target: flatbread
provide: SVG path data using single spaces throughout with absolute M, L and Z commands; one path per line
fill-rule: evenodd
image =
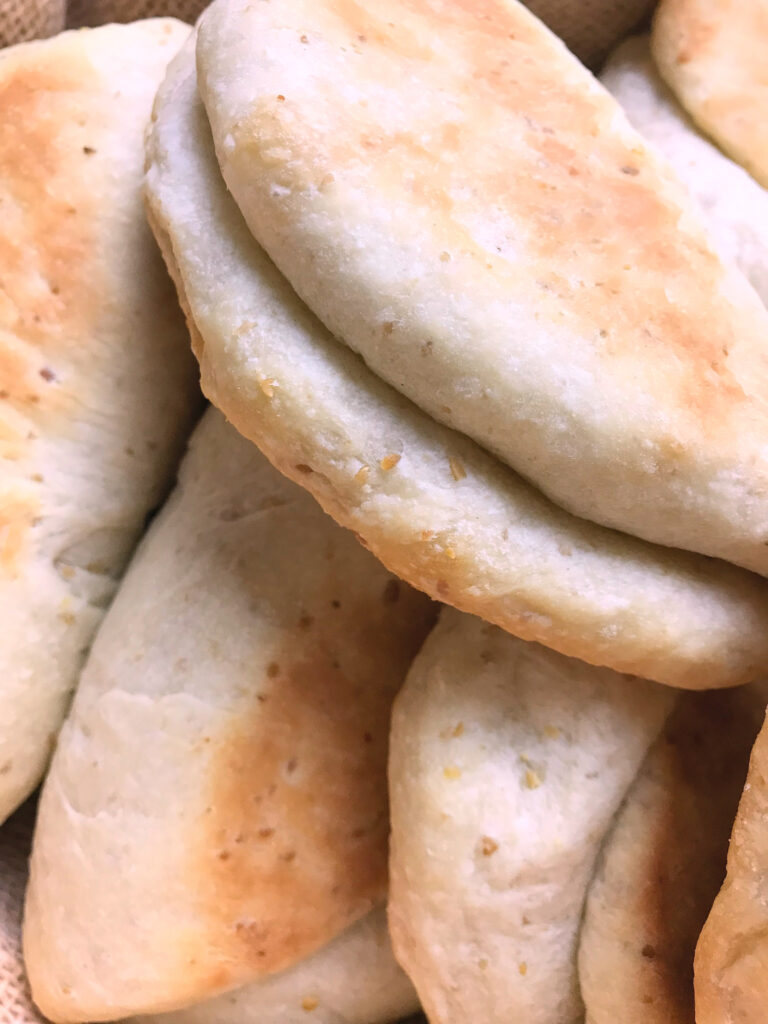
M 724 558 L 764 574 L 768 573 L 768 313 L 738 271 L 721 261 L 687 192 L 627 121 L 619 107 L 553 35 L 515 0 L 392 0 L 384 10 L 378 0 L 284 0 L 279 4 L 216 0 L 200 20 L 197 49 L 200 84 L 224 177 L 253 233 L 310 308 L 376 372 L 436 419 L 471 436 L 572 513 L 655 542 Z
M 706 218 L 719 252 L 736 263 L 768 307 L 768 192 L 738 164 L 726 156 L 710 141 L 701 134 L 659 75 L 651 56 L 648 37 L 634 37 L 623 43 L 609 59 L 600 76 L 603 83 L 622 106 L 633 124 L 665 157 L 698 203 Z
M 34 1000 L 52 1021 L 112 1020 L 127 1015 L 177 1009 L 293 965 L 320 948 L 386 898 L 388 821 L 385 771 L 390 704 L 434 617 L 433 603 L 393 577 L 305 493 L 275 471 L 215 410 L 206 413 L 182 465 L 179 485 L 144 539 L 95 641 L 41 795 L 25 911 L 24 956 Z
M 76 33 L 15 47 L 0 53 L 0 203 L 3 213 L 0 271 L 0 698 L 0 822 L 23 801 L 40 780 L 87 649 L 147 515 L 165 495 L 199 402 L 188 336 L 169 281 L 143 215 L 140 189 L 142 170 L 141 141 L 154 94 L 166 66 L 190 31 L 178 22 L 166 19 Z
M 763 725 L 752 752 L 747 778 L 735 821 L 728 854 L 726 879 L 714 903 L 697 945 L 695 961 L 696 1024 L 763 1024 L 768 1003 L 768 901 L 766 897 L 768 880 L 768 725 Z
M 576 970 L 577 939 L 585 895 L 602 839 L 645 755 L 675 701 L 674 691 L 584 664 L 514 638 L 474 618 L 447 609 L 411 668 L 393 712 L 389 773 L 392 827 L 390 866 L 390 927 L 395 955 L 412 979 L 431 1024 L 475 1024 L 479 1021 L 523 1021 L 527 1024 L 579 1024 L 584 1019 Z
M 590 886 L 579 943 L 579 979 L 589 1024 L 694 1024 L 693 964 L 696 942 L 723 879 L 730 832 L 747 771 L 750 750 L 764 717 L 767 689 L 763 686 L 705 694 L 686 694 L 680 700 L 663 733 L 649 753 L 604 845 L 595 876 Z
M 418 1003 L 413 987 L 394 960 L 389 939 L 385 908 L 380 906 L 312 956 L 285 971 L 177 1013 L 135 1019 L 135 1024 L 279 1024 L 377 1024 L 387 1024 L 415 1011 Z
M 196 92 L 193 55 L 189 46 L 173 65 L 158 98 L 149 139 L 147 189 L 150 217 L 188 315 L 206 393 L 282 472 L 308 489 L 338 522 L 354 530 L 392 571 L 432 596 L 488 619 L 519 635 L 583 659 L 677 685 L 693 687 L 727 685 L 751 679 L 768 665 L 768 594 L 764 581 L 715 561 L 648 545 L 568 516 L 466 438 L 436 423 L 372 374 L 359 359 L 332 338 L 299 300 L 253 240 L 220 177 L 208 126 Z
M 661 0 L 655 17 L 652 36 L 654 56 L 663 76 L 698 124 L 759 181 L 768 188 L 768 0 Z

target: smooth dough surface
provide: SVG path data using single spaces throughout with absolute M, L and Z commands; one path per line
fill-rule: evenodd
M 362 354 L 369 366 L 436 419 L 473 438 L 574 514 L 655 542 L 715 555 L 768 575 L 768 313 L 738 270 L 718 257 L 695 204 L 665 162 L 643 141 L 616 103 L 555 37 L 516 0 L 392 0 L 383 8 L 378 0 L 284 0 L 280 3 L 215 0 L 199 22 L 197 52 L 199 80 L 224 177 L 255 236 L 301 296 L 333 333 Z
M 699 939 L 695 957 L 695 1000 L 697 1024 L 763 1024 L 768 1004 L 768 852 L 768 725 L 764 724 L 755 744 L 729 847 L 726 877 Z
M 731 691 L 684 695 L 646 759 L 603 846 L 595 876 L 590 885 L 579 942 L 579 981 L 589 1024 L 694 1024 L 693 966 L 696 943 L 724 876 L 729 837 L 747 771 L 750 751 L 763 720 L 768 689 L 764 683 Z
M 276 472 L 257 449 L 212 409 L 195 432 L 175 491 L 146 536 L 97 635 L 41 795 L 23 925 L 25 962 L 35 1002 L 52 1021 L 104 1020 L 183 1007 L 293 964 L 320 948 L 386 898 L 388 815 L 385 771 L 390 704 L 435 615 L 433 603 L 393 577 L 302 490 Z
M 722 153 L 720 149 L 700 132 L 660 76 L 652 59 L 648 37 L 633 37 L 624 42 L 608 60 L 600 75 L 601 81 L 621 104 L 635 128 L 663 154 L 704 212 L 720 253 L 737 263 L 764 303 L 768 307 L 768 192 L 738 164 Z
M 134 1019 L 136 1024 L 282 1024 L 388 1024 L 416 1011 L 418 1003 L 413 987 L 394 959 L 389 938 L 385 908 L 378 907 L 313 955 L 286 970 L 184 1010 L 173 1013 Z
M 688 688 L 729 685 L 755 678 L 768 663 L 768 588 L 763 580 L 720 562 L 650 545 L 567 515 L 466 438 L 436 423 L 370 372 L 359 358 L 334 340 L 304 306 L 252 238 L 218 171 L 204 110 L 197 96 L 191 44 L 175 61 L 158 96 L 148 147 L 147 193 L 151 220 L 188 315 L 205 392 L 281 471 L 309 490 L 338 522 L 354 530 L 392 571 L 432 596 L 501 625 L 511 632 L 592 662 Z
M 0 822 L 23 800 L 40 781 L 90 641 L 147 515 L 165 495 L 199 401 L 187 331 L 141 205 L 142 139 L 154 96 L 167 64 L 190 30 L 168 18 L 73 33 L 0 52 L 0 202 L 3 224 L 0 245 L 0 705 Z
M 663 76 L 699 125 L 759 181 L 768 188 L 768 0 L 661 0 L 654 19 L 652 41 L 654 55 Z
M 520 1021 L 529 1024 L 576 1024 L 584 1019 L 576 968 L 578 933 L 586 891 L 602 840 L 651 743 L 655 740 L 676 698 L 669 688 L 592 667 L 514 638 L 477 619 L 447 608 L 412 666 L 393 712 L 389 769 L 392 832 L 390 862 L 390 927 L 395 955 L 412 980 L 431 1024 L 475 1024 L 479 1021 Z

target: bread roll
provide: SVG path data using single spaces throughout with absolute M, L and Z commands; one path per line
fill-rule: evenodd
M 437 420 L 473 438 L 540 488 L 552 500 L 576 515 L 657 543 L 717 556 L 768 575 L 768 313 L 741 274 L 721 260 L 687 191 L 626 120 L 617 104 L 552 34 L 517 1 L 391 0 L 383 11 L 378 0 L 284 0 L 279 4 L 215 0 L 198 23 L 199 86 L 211 124 L 222 173 L 254 235 L 311 309 L 377 373 Z
M 35 788 L 44 770 L 87 649 L 148 513 L 163 499 L 198 404 L 195 369 L 182 317 L 143 213 L 141 142 L 155 92 L 168 63 L 190 30 L 176 21 L 164 19 L 74 33 L 0 52 L 0 205 L 4 215 L 0 252 L 0 623 L 0 821 Z
M 41 795 L 25 912 L 24 954 L 34 1000 L 52 1021 L 83 1022 L 177 1009 L 291 966 L 324 946 L 386 897 L 388 820 L 385 770 L 390 704 L 434 616 L 431 602 L 391 576 L 350 534 L 339 529 L 302 490 L 278 474 L 214 409 L 206 413 L 182 465 L 179 484 L 143 541 L 96 639 Z
M 652 35 L 654 55 L 663 76 L 699 125 L 760 182 L 768 188 L 768 81 L 765 70 L 768 63 L 768 0 L 661 0 L 655 16 Z
M 576 968 L 577 939 L 584 900 L 599 848 L 626 791 L 676 699 L 673 690 L 590 666 L 513 638 L 475 618 L 446 610 L 411 668 L 393 714 L 389 772 L 392 826 L 390 872 L 390 925 L 395 956 L 412 979 L 431 1024 L 522 1021 L 526 1024 L 576 1024 L 584 1019 Z
M 765 881 L 768 866 L 768 726 L 764 724 L 753 749 L 746 781 L 734 825 L 728 853 L 726 877 L 699 938 L 695 956 L 695 1000 L 697 1024 L 763 1024 L 768 1003 L 768 907 L 765 896 Z
M 570 517 L 466 438 L 434 422 L 372 374 L 358 358 L 333 339 L 300 301 L 254 241 L 223 184 L 214 155 L 207 121 L 196 92 L 194 55 L 190 44 L 174 63 L 160 92 L 148 144 L 147 191 L 151 220 L 188 315 L 206 393 L 282 472 L 309 490 L 338 522 L 356 531 L 391 571 L 437 598 L 567 654 L 676 685 L 691 687 L 729 685 L 755 678 L 768 664 L 768 586 L 759 578 L 716 561 L 650 545 Z
M 765 685 L 717 693 L 684 695 L 646 759 L 602 849 L 597 871 L 590 885 L 579 943 L 579 979 L 589 1024 L 694 1024 L 693 964 L 697 939 L 723 878 L 730 832 L 744 781 L 751 748 L 764 716 L 767 691 Z

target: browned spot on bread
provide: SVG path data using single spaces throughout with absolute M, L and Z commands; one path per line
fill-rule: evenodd
M 592 89 L 535 20 L 522 7 L 497 0 L 465 0 L 439 5 L 403 0 L 380 13 L 373 4 L 334 0 L 323 20 L 328 43 L 345 47 L 362 34 L 366 36 L 365 62 L 350 49 L 337 57 L 350 70 L 321 83 L 308 112 L 297 104 L 288 111 L 259 101 L 235 132 L 244 149 L 279 163 L 290 160 L 290 181 L 306 178 L 307 188 L 326 170 L 355 182 L 362 173 L 395 205 L 407 192 L 418 198 L 415 231 L 431 232 L 440 250 L 462 257 L 462 280 L 474 273 L 480 297 L 490 272 L 497 282 L 488 295 L 505 294 L 511 303 L 536 308 L 536 316 L 553 330 L 591 340 L 601 362 L 630 377 L 651 367 L 643 383 L 651 394 L 662 379 L 671 405 L 704 436 L 718 437 L 729 412 L 746 404 L 745 391 L 725 353 L 733 346 L 735 322 L 726 303 L 712 304 L 723 283 L 723 270 L 701 230 L 680 220 L 680 200 L 685 194 L 638 139 L 627 139 L 612 126 L 619 114 L 612 99 Z M 418 98 L 431 97 L 411 118 L 390 129 L 371 98 L 405 80 Z M 329 121 L 317 111 L 343 112 L 343 130 L 322 130 Z M 349 103 L 342 91 L 352 79 L 367 103 Z M 768 361 L 755 357 L 761 379 L 756 393 L 768 382 Z M 424 41 L 440 34 L 442 57 Z M 768 416 L 764 403 L 754 400 L 755 415 Z M 759 339 L 751 336 L 746 343 L 759 354 Z M 460 97 L 460 104 L 443 102 L 448 95 Z M 614 340 L 598 340 L 607 327 Z
M 38 66 L 9 59 L 0 72 L 0 203 L 4 226 L 0 239 L 0 388 L 36 422 L 59 410 L 67 395 L 66 377 L 59 368 L 88 358 L 82 346 L 93 335 L 91 322 L 99 293 L 98 255 L 94 233 L 97 176 L 104 173 L 84 153 L 90 117 L 89 90 L 100 90 L 101 83 L 88 61 L 73 62 L 69 51 L 64 58 L 51 51 Z M 65 378 L 55 389 L 43 384 L 59 378 Z M 31 397 L 39 399 L 37 409 L 29 409 Z
M 286 634 L 282 648 L 269 651 L 268 671 L 260 673 L 259 686 L 268 688 L 269 700 L 234 710 L 229 730 L 213 739 L 208 802 L 212 812 L 200 820 L 189 861 L 190 881 L 199 893 L 200 909 L 209 922 L 208 957 L 211 988 L 280 969 L 319 947 L 383 898 L 386 892 L 388 817 L 386 767 L 390 705 L 434 615 L 411 590 L 397 602 L 382 602 L 378 588 L 362 601 L 350 592 L 339 609 L 330 609 L 327 599 L 315 611 L 315 627 L 311 632 L 296 625 Z
M 15 496 L 4 493 L 0 497 L 0 575 L 13 577 L 17 574 L 23 553 L 28 542 L 29 531 L 39 512 L 39 504 L 30 497 Z

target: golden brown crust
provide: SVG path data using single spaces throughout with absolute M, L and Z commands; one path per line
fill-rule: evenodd
M 190 886 L 196 889 L 210 919 L 210 941 L 222 965 L 210 979 L 211 990 L 220 990 L 242 975 L 260 976 L 290 966 L 386 898 L 388 830 L 386 766 L 391 703 L 423 636 L 423 622 L 415 617 L 410 635 L 391 613 L 401 586 L 391 578 L 382 589 L 380 608 L 340 591 L 336 613 L 341 629 L 337 632 L 325 609 L 318 609 L 318 623 L 310 613 L 297 611 L 297 625 L 286 634 L 284 653 L 275 652 L 263 679 L 253 681 L 259 692 L 251 718 L 238 719 L 233 733 L 217 738 L 212 757 L 208 813 L 200 819 L 197 846 L 192 847 L 188 866 Z M 378 669 L 376 682 L 346 673 L 341 666 L 345 645 L 358 642 Z M 390 647 L 389 636 L 394 633 L 398 645 Z
M 763 1024 L 768 1003 L 768 902 L 765 897 L 768 881 L 768 725 L 764 725 L 753 748 L 747 779 L 739 806 L 729 848 L 726 879 L 709 915 L 696 948 L 695 968 L 696 1024 Z
M 765 72 L 768 61 L 768 0 L 662 0 L 655 16 L 652 40 L 653 51 L 661 73 L 693 118 L 736 160 L 749 170 L 760 183 L 768 188 L 768 79 Z

